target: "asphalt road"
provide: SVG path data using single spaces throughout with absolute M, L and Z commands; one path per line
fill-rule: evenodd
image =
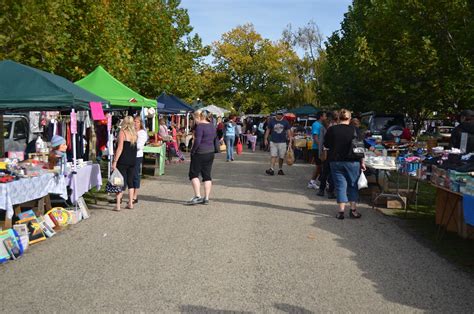
M 2 286 L 0 297 L 2 312 L 134 312 L 233 313 L 247 312 L 270 313 L 352 312 L 437 312 L 466 313 L 474 311 L 474 280 L 423 245 L 387 218 L 365 206 L 361 206 L 362 220 L 335 220 L 335 202 L 315 196 L 315 191 L 305 188 L 312 167 L 301 163 L 284 169 L 288 175 L 271 177 L 263 174 L 269 163 L 265 153 L 255 152 L 239 156 L 235 162 L 226 163 L 222 154 L 217 157 L 214 169 L 214 188 L 209 206 L 184 206 L 183 202 L 192 197 L 192 190 L 187 177 L 188 163 L 167 166 L 166 175 L 144 181 L 136 209 L 113 213 L 111 205 L 92 210 L 91 218 L 58 234 L 54 238 L 33 246 L 20 260 L 0 266 L 0 279 Z

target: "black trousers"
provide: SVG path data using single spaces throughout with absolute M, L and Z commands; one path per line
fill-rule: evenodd
M 123 189 L 124 191 L 128 185 L 129 189 L 134 187 L 135 169 L 135 165 L 129 165 L 119 164 L 118 163 L 117 168 L 120 172 L 124 178 L 124 185 Z
M 322 170 L 320 176 L 320 191 L 325 191 L 326 187 L 327 185 L 328 187 L 328 192 L 333 193 L 334 191 L 334 186 L 332 176 L 331 177 L 330 165 L 329 161 L 326 159 L 322 164 Z
M 215 153 L 213 152 L 211 153 L 207 153 L 201 154 L 195 153 L 191 155 L 191 160 L 189 172 L 189 179 L 191 180 L 200 176 L 201 174 L 203 182 L 208 181 L 212 181 L 211 174 L 214 157 Z

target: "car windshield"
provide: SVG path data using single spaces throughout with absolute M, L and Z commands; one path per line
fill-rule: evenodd
M 10 121 L 4 121 L 3 125 L 4 127 L 4 137 L 5 139 L 9 139 L 10 135 L 11 128 L 12 122 Z
M 396 125 L 404 127 L 405 124 L 402 116 L 380 116 L 374 118 L 374 124 L 375 130 L 381 131 L 382 130 L 386 130 L 392 126 Z

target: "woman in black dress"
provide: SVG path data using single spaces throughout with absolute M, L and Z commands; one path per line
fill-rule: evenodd
M 127 208 L 129 209 L 133 209 L 133 200 L 134 192 L 133 183 L 135 172 L 135 168 L 137 157 L 137 133 L 135 129 L 133 116 L 128 116 L 123 119 L 118 137 L 117 147 L 112 165 L 112 170 L 118 169 L 124 178 L 124 185 L 123 189 L 124 191 L 128 185 L 129 191 L 129 200 Z M 123 194 L 123 190 L 116 195 L 116 204 L 115 211 L 121 211 L 121 206 L 120 206 Z

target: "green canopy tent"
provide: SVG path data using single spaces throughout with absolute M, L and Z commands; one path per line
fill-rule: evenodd
M 89 102 L 97 102 L 108 103 L 106 100 L 74 84 L 68 80 L 60 76 L 34 68 L 9 60 L 0 61 L 0 111 L 5 112 L 56 110 L 68 110 L 72 109 L 81 110 L 90 110 Z
M 108 101 L 74 84 L 70 81 L 63 77 L 31 67 L 9 60 L 0 61 L 0 112 L 43 111 L 50 110 L 59 111 L 90 110 L 90 102 L 99 102 L 106 105 Z M 4 149 L 3 128 L 3 116 L 0 114 L 0 154 L 3 154 Z M 76 138 L 73 136 L 73 159 L 75 168 L 76 152 Z
M 306 116 L 313 115 L 320 111 L 319 109 L 310 104 L 307 104 L 300 107 L 289 110 L 288 112 L 291 113 L 295 114 L 297 116 Z
M 156 100 L 147 99 L 146 97 L 142 96 L 125 85 L 110 74 L 101 66 L 98 66 L 95 70 L 85 77 L 74 83 L 77 85 L 110 101 L 111 107 L 127 109 L 127 107 L 140 108 L 145 107 L 152 108 L 156 108 L 157 104 Z

